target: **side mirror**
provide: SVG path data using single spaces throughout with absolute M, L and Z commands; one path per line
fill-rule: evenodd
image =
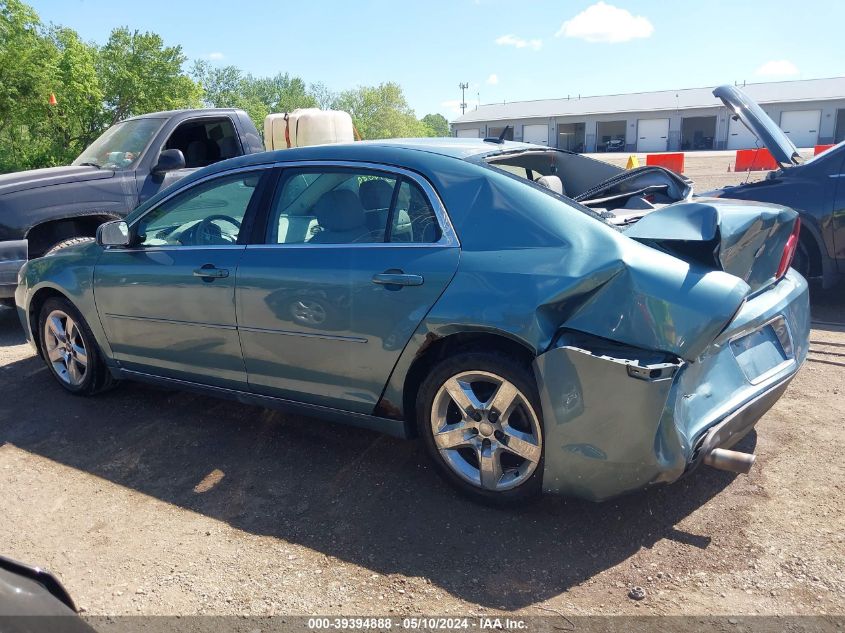
M 96 241 L 100 246 L 109 247 L 115 246 L 120 247 L 128 246 L 130 242 L 130 234 L 128 225 L 125 221 L 119 220 L 115 220 L 103 224 L 98 227 L 96 235 Z
M 157 164 L 153 167 L 152 172 L 158 174 L 166 172 L 185 168 L 186 164 L 184 156 L 181 150 L 175 149 L 167 149 L 161 151 Z

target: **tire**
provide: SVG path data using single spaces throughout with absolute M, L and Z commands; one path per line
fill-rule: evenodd
M 51 298 L 46 301 L 41 309 L 38 320 L 38 333 L 42 356 L 55 379 L 71 394 L 89 396 L 109 389 L 118 384 L 104 363 L 103 358 L 88 324 L 72 303 L 65 298 Z
M 792 267 L 802 275 L 805 279 L 810 280 L 811 278 L 811 261 L 808 246 L 804 240 L 799 240 L 793 260 Z
M 416 414 L 418 430 L 428 453 L 437 465 L 438 472 L 453 486 L 476 501 L 500 506 L 520 504 L 541 495 L 544 452 L 542 414 L 535 380 L 530 368 L 506 355 L 488 352 L 462 352 L 441 362 L 431 370 L 418 391 Z M 463 416 L 453 393 L 462 401 L 470 413 Z M 497 398 L 503 403 L 511 402 L 504 412 L 496 410 Z
M 45 256 L 52 254 L 64 248 L 80 244 L 95 242 L 95 238 L 89 237 L 73 237 L 61 241 L 55 244 L 44 253 Z

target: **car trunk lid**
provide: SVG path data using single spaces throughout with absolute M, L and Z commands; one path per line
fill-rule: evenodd
M 744 201 L 699 199 L 694 202 L 677 203 L 651 213 L 625 231 L 625 235 L 640 242 L 667 252 L 684 261 L 693 262 L 734 275 L 747 283 L 752 294 L 776 281 L 785 272 L 784 259 L 794 240 L 789 241 L 796 227 L 797 213 L 787 207 Z

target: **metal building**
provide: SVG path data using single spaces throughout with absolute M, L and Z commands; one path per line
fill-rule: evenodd
M 589 97 L 571 96 L 564 98 L 481 105 L 452 121 L 453 135 L 467 137 L 499 136 L 508 125 L 506 139 L 543 144 L 578 152 L 631 151 L 648 152 L 754 148 L 756 139 L 739 121 L 733 120 L 721 102 L 712 95 L 713 88 L 686 89 Z M 845 140 L 845 77 L 747 84 L 741 87 L 776 121 L 797 146 L 803 148 Z

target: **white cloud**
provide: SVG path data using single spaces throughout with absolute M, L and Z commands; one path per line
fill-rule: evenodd
M 799 74 L 799 70 L 795 64 L 787 60 L 771 60 L 760 66 L 755 72 L 756 75 L 761 76 L 793 76 Z
M 487 84 L 491 85 L 495 85 L 499 83 L 499 79 L 496 73 L 492 74 L 490 74 L 486 81 Z
M 530 48 L 536 51 L 542 47 L 542 40 L 538 39 L 533 39 L 527 40 L 516 36 L 512 34 L 507 34 L 502 36 L 501 36 L 495 40 L 496 44 L 504 46 L 512 46 L 519 49 L 526 48 Z
M 221 52 L 211 52 L 206 55 L 207 59 L 214 61 L 219 61 L 223 59 L 224 59 L 225 55 Z
M 644 16 L 634 16 L 628 11 L 600 1 L 562 23 L 555 37 L 566 37 L 582 39 L 591 42 L 618 43 L 640 38 L 647 38 L 651 36 L 654 30 L 652 23 Z

